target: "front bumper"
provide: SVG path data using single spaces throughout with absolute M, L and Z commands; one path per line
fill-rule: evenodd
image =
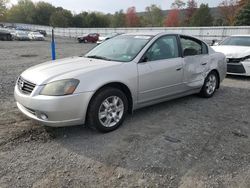
M 228 63 L 227 66 L 227 74 L 235 75 L 250 76 L 250 61 L 242 61 L 244 62 L 236 63 Z
M 15 86 L 15 91 L 14 93 L 18 109 L 25 115 L 30 118 L 40 122 L 44 125 L 55 127 L 60 127 L 67 126 L 84 124 L 88 105 L 91 98 L 94 92 L 87 92 L 64 96 L 53 96 L 33 95 L 31 92 L 31 95 L 27 95 L 20 92 L 17 86 Z

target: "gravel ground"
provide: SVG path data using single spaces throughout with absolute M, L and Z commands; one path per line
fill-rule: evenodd
M 206 99 L 200 98 L 194 95 L 145 108 L 137 111 L 132 115 L 128 116 L 122 127 L 115 131 L 107 134 L 101 134 L 82 126 L 63 128 L 47 128 L 39 125 L 35 122 L 28 119 L 18 112 L 13 97 L 13 88 L 18 75 L 27 68 L 50 59 L 49 41 L 41 42 L 19 42 L 15 41 L 9 42 L 0 41 L 0 184 L 0 188 L 11 187 L 185 187 L 189 188 L 200 187 L 233 187 L 250 187 L 250 84 L 250 79 L 239 77 L 228 77 L 222 84 L 220 89 L 212 99 Z M 57 58 L 83 54 L 94 45 L 90 44 L 79 44 L 72 39 L 57 39 Z

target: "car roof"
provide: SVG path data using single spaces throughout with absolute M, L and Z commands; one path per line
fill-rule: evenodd
M 147 32 L 136 32 L 126 33 L 122 35 L 141 35 L 156 36 L 162 34 L 172 34 L 174 33 L 166 32 L 161 32 L 157 31 L 159 32 L 155 31 L 151 31 Z
M 180 35 L 193 38 L 198 40 L 201 41 L 205 41 L 201 39 L 194 36 L 184 34 L 176 32 L 169 32 L 165 31 L 165 32 L 160 31 L 162 32 L 157 31 L 159 32 L 155 31 L 151 31 L 149 32 L 136 32 L 123 34 L 121 34 L 125 36 L 128 35 L 145 35 L 155 37 L 155 36 L 164 35 Z

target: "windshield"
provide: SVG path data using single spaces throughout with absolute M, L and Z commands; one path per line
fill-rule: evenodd
M 153 36 L 143 35 L 122 35 L 124 36 L 119 36 L 111 39 L 103 43 L 96 47 L 84 56 L 86 57 L 114 61 L 127 62 L 132 61 L 143 48 L 150 40 Z
M 230 37 L 221 42 L 220 45 L 226 45 L 241 46 L 250 46 L 250 37 L 245 36 L 239 37 L 241 36 L 237 37 L 236 36 L 234 37 Z

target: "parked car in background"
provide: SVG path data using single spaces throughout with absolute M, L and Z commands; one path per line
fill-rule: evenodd
M 23 41 L 27 41 L 30 40 L 28 33 L 30 32 L 20 30 L 16 30 L 14 38 L 17 40 Z
M 77 37 L 78 42 L 80 43 L 84 42 L 82 43 L 96 43 L 97 42 L 99 38 L 99 34 L 97 33 L 92 33 L 79 37 Z
M 224 53 L 226 55 L 227 61 L 227 73 L 230 74 L 239 75 L 250 76 L 250 35 L 236 35 L 227 38 L 217 45 L 212 47 L 215 51 Z
M 45 38 L 47 36 L 47 32 L 44 30 L 36 30 L 33 32 L 38 32 L 44 36 Z
M 10 32 L 8 30 L 4 29 L 0 29 L 0 40 L 9 41 L 13 40 L 12 39 L 12 36 Z
M 107 40 L 115 37 L 122 34 L 118 33 L 112 33 L 110 34 L 109 34 L 105 36 L 100 36 L 98 42 L 97 40 L 97 44 L 101 44 L 103 42 Z
M 43 36 L 41 33 L 37 32 L 29 32 L 28 35 L 30 39 L 30 40 L 43 41 L 45 40 L 44 34 Z
M 204 42 L 194 37 L 169 33 L 139 33 L 134 34 L 124 34 L 111 39 L 99 45 L 86 54 L 84 57 L 78 57 L 68 58 L 46 63 L 32 67 L 21 74 L 16 83 L 15 90 L 15 97 L 19 110 L 27 116 L 49 126 L 66 126 L 88 123 L 86 124 L 102 132 L 113 131 L 121 125 L 127 113 L 139 108 L 187 95 L 198 93 L 202 96 L 207 98 L 212 97 L 225 77 L 226 73 L 226 59 L 224 54 L 215 51 Z

